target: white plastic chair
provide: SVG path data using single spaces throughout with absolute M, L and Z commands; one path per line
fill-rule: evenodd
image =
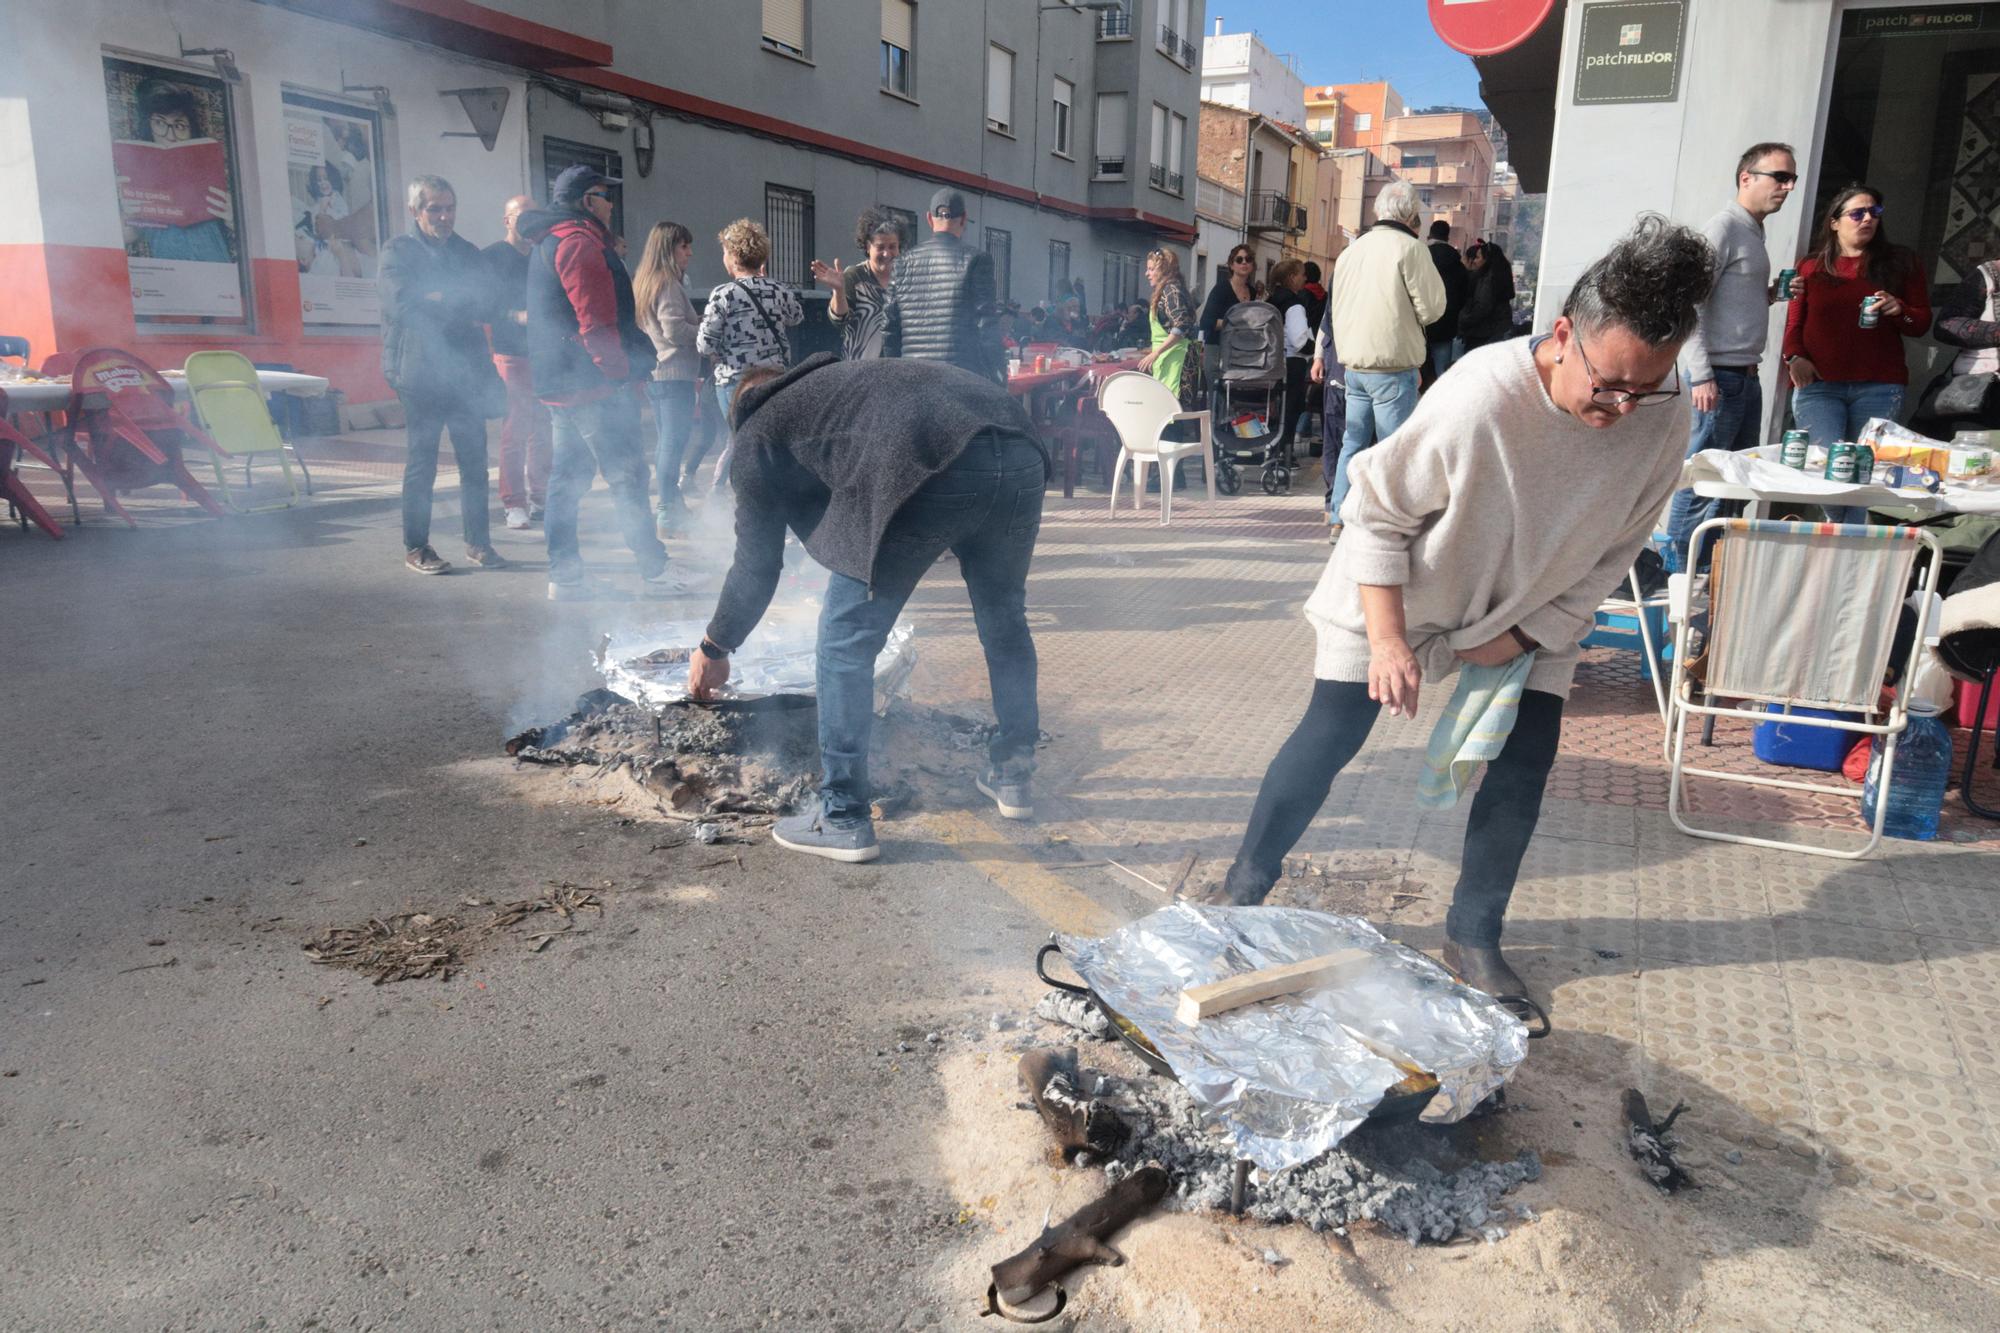
M 1209 411 L 1182 412 L 1176 396 L 1161 382 L 1142 372 L 1128 371 L 1108 376 L 1098 387 L 1099 406 L 1120 438 L 1121 447 L 1112 478 L 1110 510 L 1115 516 L 1119 487 L 1129 462 L 1132 468 L 1135 511 L 1142 506 L 1149 464 L 1157 461 L 1161 470 L 1161 525 L 1171 522 L 1172 495 L 1178 464 L 1183 458 L 1200 457 L 1211 504 L 1216 498 L 1211 419 Z M 1161 438 L 1169 426 L 1180 421 L 1198 422 L 1198 440 L 1191 442 L 1170 442 Z
M 1907 715 L 1900 692 L 1884 714 L 1878 701 L 1919 545 L 1929 548 L 1923 605 L 1901 680 L 1911 680 L 1927 643 L 1929 610 L 1938 579 L 1942 551 L 1934 535 L 1920 528 L 1735 519 L 1712 519 L 1697 527 L 1690 549 L 1699 549 L 1704 533 L 1719 531 L 1704 658 L 1704 680 L 1698 685 L 1688 676 L 1693 583 L 1685 573 L 1669 578 L 1670 617 L 1677 623 L 1669 722 L 1670 787 L 1668 813 L 1675 826 L 1691 836 L 1849 859 L 1865 856 L 1879 844 L 1889 802 L 1879 801 L 1867 845 L 1851 850 L 1743 835 L 1692 825 L 1684 805 L 1686 776 L 1855 797 L 1854 788 L 1693 767 L 1685 761 L 1690 718 L 1732 716 L 1759 723 L 1773 718 L 1764 705 L 1781 705 L 1786 722 L 1871 736 L 1882 748 L 1879 787 L 1887 791 Z M 1861 715 L 1861 722 L 1796 714 L 1794 707 Z

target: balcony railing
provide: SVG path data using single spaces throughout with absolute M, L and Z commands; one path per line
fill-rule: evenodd
M 1238 191 L 1210 179 L 1197 177 L 1196 187 L 1197 211 L 1231 227 L 1237 225 L 1243 217 L 1243 195 Z
M 1127 160 L 1125 156 L 1096 156 L 1095 161 L 1095 174 L 1101 177 L 1121 177 L 1126 174 Z
M 1164 187 L 1168 192 L 1178 196 L 1184 193 L 1184 179 L 1181 173 L 1168 172 L 1166 178 L 1166 182 Z
M 1180 62 L 1190 69 L 1194 68 L 1199 58 L 1199 49 L 1192 43 L 1184 38 L 1180 42 Z
M 1166 188 L 1167 175 L 1165 167 L 1160 164 L 1152 164 L 1149 169 L 1149 180 L 1151 185 L 1162 189 Z
M 1292 230 L 1294 206 L 1286 196 L 1277 191 L 1257 191 L 1250 196 L 1246 219 L 1247 226 L 1252 230 Z
M 1195 48 L 1174 29 L 1161 25 L 1159 29 L 1158 45 L 1161 52 L 1177 62 L 1192 69 L 1196 58 Z
M 1113 10 L 1099 11 L 1097 17 L 1097 35 L 1099 39 L 1130 37 L 1131 33 L 1131 17 L 1129 11 L 1122 10 Z

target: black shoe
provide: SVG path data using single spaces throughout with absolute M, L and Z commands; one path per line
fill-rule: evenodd
M 509 564 L 492 546 L 467 547 L 466 558 L 473 565 L 481 568 L 492 569 L 504 568 Z
M 1470 987 L 1496 997 L 1527 997 L 1527 985 L 1507 962 L 1498 946 L 1474 946 L 1447 939 L 1442 952 L 1443 965 Z
M 545 506 L 531 504 L 528 513 L 529 523 L 539 523 L 543 521 L 545 516 Z

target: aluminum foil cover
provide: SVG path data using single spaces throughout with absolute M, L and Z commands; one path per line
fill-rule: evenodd
M 1527 1028 L 1489 996 L 1455 982 L 1442 967 L 1412 949 L 1390 941 L 1361 919 L 1293 908 L 1208 906 L 1177 902 L 1104 937 L 1058 936 L 1064 957 L 1104 1001 L 1143 1032 L 1236 1152 L 1266 1171 L 1281 1171 L 1319 1157 L 1359 1126 L 1388 1090 L 1412 1073 L 1381 1052 L 1399 1052 L 1440 1084 L 1421 1119 L 1438 1124 L 1460 1120 L 1508 1080 L 1526 1057 Z M 1368 952 L 1372 961 L 1357 977 L 1337 987 L 1252 1004 L 1188 1026 L 1175 1013 L 1182 990 L 1264 967 L 1295 963 L 1350 947 Z
M 599 645 L 595 660 L 607 688 L 636 703 L 657 707 L 687 700 L 688 662 L 683 654 L 701 641 L 707 620 L 691 620 L 613 632 Z M 816 691 L 816 611 L 809 616 L 773 619 L 759 626 L 731 656 L 731 678 L 724 692 L 729 697 L 748 698 L 779 694 L 813 695 Z M 913 626 L 906 620 L 896 622 L 876 663 L 875 677 L 878 708 L 903 689 L 916 662 Z

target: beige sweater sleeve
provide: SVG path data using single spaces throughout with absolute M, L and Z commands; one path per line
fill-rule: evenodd
M 1341 510 L 1344 566 L 1356 583 L 1371 586 L 1402 586 L 1411 580 L 1409 545 L 1434 516 L 1444 510 L 1452 494 L 1451 460 L 1443 440 L 1432 439 L 1413 418 L 1393 439 L 1356 456 L 1350 467 L 1350 490 Z

